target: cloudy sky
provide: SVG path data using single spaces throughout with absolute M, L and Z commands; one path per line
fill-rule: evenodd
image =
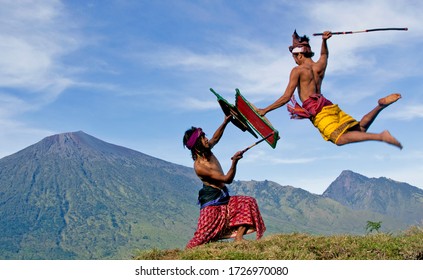
M 293 31 L 308 35 L 315 54 L 320 52 L 321 37 L 312 37 L 313 33 L 329 30 L 344 31 L 386 27 L 408 27 L 409 31 L 387 31 L 334 36 L 328 41 L 330 56 L 323 88 L 324 95 L 358 120 L 376 105 L 378 99 L 394 92 L 402 93 L 403 98 L 381 113 L 369 131 L 378 132 L 388 129 L 404 146 L 403 150 L 384 143 L 366 142 L 339 147 L 323 140 L 317 130 L 306 120 L 290 120 L 285 106 L 266 115 L 282 137 L 274 150 L 265 142 L 248 151 L 240 162 L 236 180 L 271 180 L 283 185 L 291 185 L 320 195 L 343 170 L 351 170 L 369 177 L 386 177 L 423 188 L 423 151 L 421 147 L 423 108 L 422 50 L 423 30 L 422 20 L 423 2 L 386 0 L 346 1 L 231 0 L 201 1 L 186 0 L 128 1 L 61 1 L 57 0 L 35 1 L 0 0 L 0 158 L 10 155 L 53 134 L 81 130 L 102 140 L 133 149 L 180 165 L 193 166 L 189 151 L 182 146 L 182 135 L 190 126 L 201 126 L 210 137 L 223 120 L 223 114 L 210 87 L 234 104 L 235 89 L 239 88 L 245 97 L 259 107 L 264 107 L 276 100 L 286 88 L 290 71 L 295 64 L 288 50 Z M 253 136 L 230 125 L 214 151 L 227 171 L 231 155 L 257 141 Z

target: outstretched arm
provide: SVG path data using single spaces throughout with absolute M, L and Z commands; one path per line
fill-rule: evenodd
M 217 129 L 213 135 L 211 139 L 209 139 L 209 143 L 210 147 L 211 148 L 217 144 L 221 138 L 227 125 L 232 117 L 231 115 L 227 115 L 229 116 L 225 116 L 225 118 L 223 122 Z
M 288 85 L 283 95 L 273 103 L 263 109 L 258 109 L 257 112 L 262 116 L 263 116 L 269 112 L 276 109 L 281 107 L 287 103 L 289 102 L 297 87 L 299 83 L 299 71 L 300 71 L 298 67 L 294 67 L 291 72 Z

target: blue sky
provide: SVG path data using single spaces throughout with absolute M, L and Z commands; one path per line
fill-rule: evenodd
M 376 105 L 377 100 L 393 92 L 401 93 L 403 98 L 381 113 L 369 131 L 378 132 L 388 129 L 404 146 L 403 150 L 379 142 L 366 142 L 339 147 L 323 140 L 318 132 L 308 121 L 290 120 L 286 107 L 270 112 L 267 116 L 282 137 L 274 150 L 264 142 L 248 151 L 239 163 L 236 180 L 271 180 L 283 185 L 291 185 L 320 195 L 343 170 L 352 170 L 369 177 L 386 177 L 423 188 L 423 154 L 421 146 L 423 109 L 422 51 L 423 29 L 422 21 L 423 1 L 370 0 L 362 1 L 243 1 L 239 0 L 215 1 L 160 0 L 154 1 L 0 1 L 0 36 L 0 158 L 12 154 L 53 134 L 81 130 L 100 139 L 136 150 L 180 165 L 193 166 L 189 151 L 182 146 L 183 132 L 192 126 L 201 126 L 210 137 L 223 120 L 223 114 L 209 88 L 213 88 L 230 102 L 234 102 L 235 88 L 239 88 L 246 98 L 261 108 L 275 101 L 285 89 L 290 71 L 295 64 L 288 50 L 294 30 L 309 36 L 311 45 L 316 54 L 320 51 L 321 37 L 312 37 L 313 33 L 329 30 L 344 31 L 386 27 L 408 27 L 410 31 L 392 31 L 333 36 L 328 42 L 330 56 L 322 93 L 358 120 Z M 214 151 L 227 172 L 232 154 L 257 141 L 251 135 L 230 125 Z

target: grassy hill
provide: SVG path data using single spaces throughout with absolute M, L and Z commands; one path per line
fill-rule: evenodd
M 134 259 L 141 260 L 423 260 L 423 227 L 412 227 L 398 235 L 386 233 L 382 233 L 362 235 L 335 235 L 329 236 L 302 234 L 304 233 L 281 234 L 269 236 L 257 241 L 247 241 L 240 243 L 227 242 L 225 241 L 206 244 L 193 249 L 185 250 L 176 249 L 170 250 L 161 250 L 155 249 L 135 252 Z

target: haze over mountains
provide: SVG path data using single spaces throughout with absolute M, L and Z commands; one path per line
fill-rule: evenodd
M 183 248 L 194 232 L 198 216 L 197 193 L 201 184 L 191 168 L 164 161 L 130 149 L 104 142 L 80 131 L 50 136 L 12 155 L 0 159 L 0 250 L 0 259 L 129 259 L 135 250 L 153 248 Z M 423 190 L 410 185 L 385 178 L 368 178 L 350 171 L 344 171 L 321 196 L 290 186 L 282 186 L 270 181 L 237 181 L 229 186 L 231 194 L 244 194 L 256 197 L 268 230 L 266 234 L 289 232 L 304 232 L 320 234 L 332 234 L 341 233 L 364 234 L 367 220 L 382 221 L 382 230 L 393 232 L 405 229 L 411 225 L 421 224 L 423 219 Z

